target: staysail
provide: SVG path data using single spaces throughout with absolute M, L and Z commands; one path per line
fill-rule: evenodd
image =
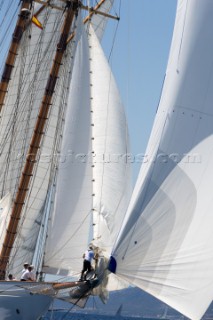
M 138 179 L 124 223 L 114 248 L 113 255 L 117 264 L 116 274 L 150 293 L 165 302 L 191 319 L 200 319 L 212 301 L 213 269 L 213 237 L 212 226 L 213 218 L 212 213 L 213 207 L 212 190 L 213 172 L 212 168 L 213 158 L 213 112 L 212 108 L 213 98 L 213 71 L 212 67 L 213 47 L 212 31 L 213 27 L 213 0 L 179 0 L 171 49 L 162 96 L 151 135 L 146 152 L 149 161 L 143 164 Z
M 124 111 L 113 76 L 98 39 L 91 27 L 87 36 L 82 25 L 82 36 L 77 49 L 70 90 L 70 95 L 63 138 L 61 153 L 70 151 L 70 158 L 59 164 L 54 212 L 49 227 L 49 234 L 45 251 L 44 264 L 44 272 L 68 275 L 75 275 L 80 272 L 82 265 L 82 255 L 90 240 L 109 254 L 112 247 L 113 241 L 116 237 L 131 193 L 131 182 L 130 165 L 125 158 L 129 151 L 128 134 Z

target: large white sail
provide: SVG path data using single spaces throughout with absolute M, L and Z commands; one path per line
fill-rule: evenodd
M 70 152 L 68 161 L 59 164 L 54 213 L 50 224 L 43 270 L 50 273 L 72 275 L 80 272 L 82 267 L 82 255 L 90 241 L 109 254 L 114 240 L 118 233 L 131 193 L 131 182 L 130 165 L 127 161 L 127 152 L 129 151 L 127 126 L 124 111 L 113 76 L 98 39 L 91 28 L 89 35 L 89 42 L 84 31 L 77 51 L 71 85 L 70 96 L 68 103 L 69 109 L 67 113 L 61 153 L 65 155 Z
M 61 151 L 61 159 L 59 163 L 59 171 L 57 181 L 54 212 L 49 227 L 46 251 L 44 262 L 44 270 L 50 273 L 68 275 L 72 270 L 81 271 L 81 258 L 84 251 L 88 244 L 89 238 L 89 226 L 91 225 L 92 193 L 92 174 L 90 158 L 91 143 L 90 98 L 89 61 L 87 41 L 87 36 L 82 25 L 82 36 L 77 49 L 72 77 L 67 111 Z
M 116 238 L 122 221 L 128 205 L 131 193 L 131 165 L 128 161 L 128 154 L 130 153 L 128 131 L 124 109 L 112 71 L 102 49 L 99 41 L 91 27 L 89 36 L 91 81 L 92 86 L 91 89 L 92 129 L 93 145 L 92 154 L 94 166 L 93 169 L 93 191 L 94 195 L 93 202 L 94 228 L 94 237 L 96 245 L 109 254 Z
M 212 212 L 213 208 L 212 191 L 213 172 L 212 168 L 213 158 L 213 111 L 212 107 L 213 99 L 213 71 L 212 67 L 213 47 L 213 39 L 212 35 L 213 25 L 213 0 L 179 0 L 172 45 L 162 96 L 151 136 L 146 153 L 150 161 L 143 164 L 122 229 L 113 251 L 113 256 L 117 263 L 116 273 L 120 276 L 165 302 L 191 319 L 200 319 L 212 300 L 213 270 L 213 236 L 212 227 L 213 217 Z
M 18 183 L 25 161 L 25 157 L 27 152 L 46 84 L 58 41 L 62 22 L 63 12 L 48 8 L 44 8 L 39 17 L 45 31 L 39 29 L 37 26 L 33 25 L 26 30 L 19 49 L 18 54 L 13 72 L 13 76 L 9 86 L 6 102 L 2 109 L 0 135 L 0 146 L 1 150 L 0 159 L 1 170 L 0 171 L 0 190 L 2 195 L 11 192 L 13 199 L 18 188 Z M 71 70 L 72 61 L 70 58 L 71 54 L 72 42 L 70 42 L 67 52 L 67 56 L 61 69 L 53 103 L 49 116 L 42 145 L 39 152 L 39 159 L 36 164 L 27 199 L 24 208 L 19 230 L 10 260 L 9 270 L 18 277 L 24 261 L 32 261 L 33 256 L 42 217 L 40 212 L 43 208 L 47 192 L 55 162 L 57 162 L 57 147 L 62 129 L 63 123 L 64 112 L 66 104 L 70 74 L 64 71 L 68 68 Z M 36 13 L 37 9 L 33 11 Z

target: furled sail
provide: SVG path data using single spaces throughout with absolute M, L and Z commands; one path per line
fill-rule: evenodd
M 212 67 L 213 55 L 213 4 L 212 0 L 179 0 L 173 38 L 163 91 L 160 103 L 146 153 L 149 161 L 143 164 L 138 179 L 122 229 L 113 250 L 113 256 L 117 263 L 116 273 L 123 278 L 150 293 L 192 319 L 200 319 L 212 301 L 213 271 L 213 236 L 212 227 L 213 217 L 212 213 L 213 207 L 212 189 L 213 173 L 212 167 L 213 159 L 213 152 L 212 148 L 213 140 L 213 71 Z
M 82 35 L 76 54 L 66 117 L 61 154 L 66 155 L 70 150 L 70 159 L 60 162 L 58 171 L 54 210 L 49 227 L 43 270 L 49 273 L 69 275 L 75 275 L 81 271 L 82 265 L 82 255 L 90 240 L 109 254 L 113 241 L 117 236 L 131 193 L 131 184 L 130 165 L 125 157 L 129 151 L 127 126 L 124 112 L 114 79 L 98 39 L 91 27 L 87 36 L 82 26 Z

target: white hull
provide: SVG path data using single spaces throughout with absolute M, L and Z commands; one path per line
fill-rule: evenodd
M 52 301 L 52 298 L 44 295 L 38 294 L 33 294 L 28 290 L 18 287 L 19 285 L 23 286 L 23 282 L 6 282 L 0 282 L 0 320 L 34 320 L 39 319 L 41 315 L 42 315 L 48 310 L 49 306 Z

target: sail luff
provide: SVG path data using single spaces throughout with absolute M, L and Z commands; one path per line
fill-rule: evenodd
M 12 207 L 11 217 L 6 235 L 1 252 L 0 259 L 1 262 L 0 267 L 0 274 L 1 278 L 5 278 L 5 272 L 9 259 L 10 255 L 15 239 L 17 231 L 18 225 L 30 182 L 37 156 L 38 151 L 41 143 L 44 130 L 49 111 L 61 64 L 64 54 L 66 50 L 66 43 L 73 20 L 76 12 L 78 11 L 79 5 L 78 0 L 72 2 L 74 3 L 69 2 L 67 6 L 67 10 L 60 38 L 55 55 L 52 66 L 48 81 L 46 87 L 44 96 L 41 105 L 30 146 L 27 156 L 26 162 L 23 170 L 13 208 Z
M 32 4 L 32 0 L 22 0 L 22 4 L 13 36 L 11 44 L 9 50 L 5 65 L 1 80 L 0 87 L 0 112 L 1 112 L 4 102 L 11 77 L 12 71 L 13 70 L 16 58 L 18 49 L 26 26 L 27 25 L 29 20 L 28 19 L 30 13 L 29 9 L 31 8 Z

